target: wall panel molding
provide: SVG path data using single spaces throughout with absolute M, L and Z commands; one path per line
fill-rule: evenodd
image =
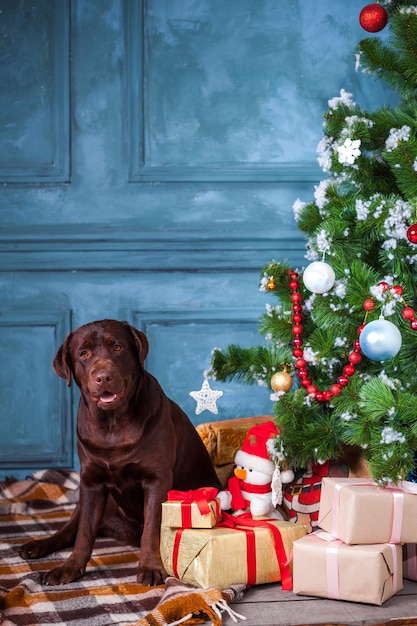
M 199 233 L 145 233 L 132 230 L 120 232 L 92 227 L 86 228 L 71 227 L 61 228 L 3 229 L 0 233 L 0 266 L 3 271 L 115 271 L 119 270 L 134 271 L 161 271 L 260 270 L 262 265 L 273 258 L 281 258 L 296 266 L 303 262 L 305 251 L 305 242 L 301 233 L 294 231 L 280 231 L 279 236 L 263 234 L 234 235 L 226 233 L 222 236 Z
M 2 124 L 0 130 L 0 181 L 11 183 L 60 183 L 69 181 L 70 173 L 70 0 L 38 0 L 27 4 L 0 0 L 1 17 L 0 34 L 3 43 L 0 53 L 0 85 L 2 89 Z M 15 62 L 10 62 L 11 55 Z
M 66 382 L 55 374 L 52 369 L 52 361 L 58 346 L 62 344 L 66 335 L 70 330 L 70 311 L 43 311 L 14 309 L 9 311 L 0 312 L 0 343 L 3 365 L 0 375 L 0 391 L 2 399 L 2 436 L 0 442 L 0 468 L 42 468 L 71 467 L 73 462 L 73 423 L 71 403 L 71 394 L 66 386 Z
M 218 160 L 206 159 L 204 163 L 190 164 L 182 161 L 184 154 L 180 144 L 173 160 L 164 152 L 163 145 L 169 143 L 167 137 L 160 139 L 164 132 L 164 110 L 158 117 L 155 111 L 164 108 L 163 98 L 167 98 L 170 104 L 165 106 L 175 107 L 181 85 L 170 94 L 164 92 L 171 78 L 163 73 L 169 71 L 170 64 L 176 68 L 187 63 L 173 43 L 165 60 L 167 67 L 161 66 L 159 72 L 152 73 L 152 58 L 160 41 L 160 32 L 150 41 L 154 31 L 148 23 L 153 13 L 153 0 L 131 0 L 126 3 L 128 135 L 129 155 L 129 168 L 128 181 L 133 182 L 251 182 L 311 182 L 320 178 L 321 172 L 315 158 L 287 160 L 281 156 L 279 160 L 267 161 L 253 157 L 243 161 L 222 159 Z M 193 124 L 198 127 L 190 141 L 189 153 L 198 154 L 198 144 L 203 147 L 199 127 L 201 120 L 189 119 L 184 121 L 185 133 Z M 275 118 L 265 124 L 271 123 L 278 137 L 280 133 L 280 125 L 288 123 L 283 119 Z M 260 129 L 252 141 L 261 143 L 270 131 Z M 223 135 L 215 139 L 219 152 L 226 139 Z M 169 34 L 175 20 L 167 17 L 165 27 Z M 201 110 L 204 96 L 195 104 Z M 180 136 L 183 131 L 179 123 L 177 132 Z M 298 28 L 297 23 L 291 23 L 287 27 Z M 246 66 L 242 58 L 241 70 Z M 155 83 L 162 80 L 162 88 Z M 173 33 L 170 43 L 176 38 Z M 211 133 L 209 142 L 215 137 Z M 257 98 L 254 92 L 250 98 Z M 166 129 L 167 136 L 172 129 Z M 233 28 L 233 18 L 229 26 Z M 246 142 L 242 139 L 242 149 Z M 157 97 L 160 90 L 162 97 Z
M 150 346 L 149 353 L 145 363 L 147 370 L 153 374 L 158 373 L 158 380 L 164 390 L 170 390 L 170 395 L 185 411 L 194 423 L 269 413 L 272 408 L 269 388 L 253 385 L 245 385 L 237 382 L 221 383 L 214 380 L 209 381 L 211 389 L 224 391 L 217 403 L 218 415 L 205 410 L 201 415 L 195 416 L 196 403 L 189 395 L 190 391 L 199 390 L 203 382 L 205 372 L 208 368 L 213 347 L 226 347 L 231 337 L 239 336 L 239 345 L 251 346 L 264 342 L 258 333 L 259 309 L 241 306 L 234 308 L 184 308 L 131 310 L 127 316 L 128 320 L 147 335 Z

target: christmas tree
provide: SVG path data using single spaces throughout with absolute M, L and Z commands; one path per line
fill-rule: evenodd
M 417 6 L 411 1 L 392 1 L 365 7 L 360 16 L 362 27 L 369 32 L 381 31 L 388 20 L 389 38 L 383 41 L 380 35 L 365 36 L 356 50 L 356 62 L 364 72 L 386 81 L 398 96 L 398 106 L 386 106 L 374 112 L 364 111 L 345 90 L 331 100 L 324 118 L 324 136 L 318 147 L 318 160 L 326 178 L 315 187 L 314 200 L 307 203 L 295 201 L 294 213 L 300 229 L 306 236 L 306 268 L 298 270 L 280 261 L 272 261 L 262 270 L 260 289 L 276 299 L 276 305 L 268 303 L 260 321 L 260 333 L 264 335 L 265 342 L 251 349 L 232 345 L 213 350 L 209 375 L 219 381 L 238 381 L 271 386 L 276 422 L 280 432 L 276 447 L 281 461 L 294 469 L 304 468 L 311 464 L 341 457 L 348 446 L 361 450 L 372 478 L 381 484 L 415 479 L 415 452 L 417 448 L 417 287 L 416 278 L 417 246 Z

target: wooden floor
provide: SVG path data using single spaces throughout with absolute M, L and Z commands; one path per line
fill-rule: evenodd
M 417 583 L 404 579 L 404 587 L 400 592 L 380 606 L 341 601 L 337 601 L 296 595 L 291 592 L 282 591 L 280 584 L 263 585 L 251 588 L 240 602 L 232 605 L 233 610 L 245 617 L 245 621 L 239 619 L 238 625 L 245 626 L 308 626 L 312 625 L 323 626 L 404 626 L 417 625 Z M 223 620 L 224 626 L 237 626 L 232 618 L 224 614 Z

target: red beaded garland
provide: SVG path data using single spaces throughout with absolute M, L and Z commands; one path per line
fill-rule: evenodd
M 351 352 L 348 357 L 349 362 L 354 365 L 359 363 L 362 359 L 361 355 L 358 352 L 354 351 L 355 352 Z
M 301 386 L 306 390 L 307 394 L 311 395 L 319 402 L 329 402 L 333 396 L 339 395 L 348 384 L 350 378 L 356 371 L 355 366 L 362 361 L 362 357 L 359 353 L 361 349 L 359 339 L 355 339 L 353 343 L 353 349 L 348 356 L 348 362 L 343 369 L 343 374 L 337 378 L 337 382 L 328 389 L 321 391 L 311 381 L 308 375 L 307 362 L 303 357 L 304 353 L 302 346 L 303 342 L 300 335 L 303 333 L 303 328 L 300 323 L 302 320 L 302 296 L 299 290 L 298 272 L 288 272 L 291 279 L 289 285 L 292 292 L 291 296 L 293 315 L 293 323 L 292 332 L 295 336 L 292 342 L 295 347 L 293 350 L 293 355 L 296 359 L 295 366 L 297 368 Z M 410 321 L 410 326 L 413 330 L 417 330 L 417 321 L 413 307 L 407 306 L 403 299 L 404 307 L 402 314 L 403 318 Z M 391 290 L 397 295 L 402 296 L 404 290 L 400 285 L 390 286 L 387 282 L 381 281 L 378 285 L 384 292 Z M 364 308 L 367 313 L 375 307 L 375 303 L 373 298 L 369 298 L 364 301 Z M 366 315 L 365 320 L 358 328 L 356 332 L 360 335 L 366 324 Z

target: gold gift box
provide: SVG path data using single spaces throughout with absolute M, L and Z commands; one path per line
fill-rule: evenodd
M 201 513 L 196 502 L 189 503 L 190 507 L 189 515 L 190 519 L 190 528 L 204 528 L 208 529 L 214 527 L 221 517 L 220 501 L 217 499 L 207 502 L 210 509 L 210 513 Z M 167 501 L 162 504 L 162 514 L 161 525 L 176 528 L 180 528 L 184 526 L 183 506 L 188 506 L 188 503 L 183 503 L 180 501 Z
M 381 605 L 403 587 L 402 562 L 402 546 L 397 544 L 348 545 L 336 540 L 330 542 L 319 538 L 320 531 L 306 536 L 293 544 L 293 592 L 298 595 L 314 596 L 333 599 Z
M 231 584 L 248 584 L 248 560 L 246 534 L 242 530 L 219 527 L 211 529 L 176 529 L 168 527 L 161 527 L 161 557 L 167 573 L 195 586 L 202 587 L 218 586 L 224 588 Z M 252 529 L 255 534 L 256 568 L 256 580 L 253 584 L 261 584 L 281 581 L 281 574 L 275 551 L 273 535 L 267 527 L 256 527 Z M 293 542 L 306 534 L 305 527 L 288 522 L 273 520 L 267 520 L 279 529 L 287 559 L 291 554 Z M 175 558 L 176 548 L 179 552 Z
M 214 465 L 222 466 L 228 464 L 233 463 L 236 452 L 240 449 L 245 439 L 248 430 L 254 425 L 273 420 L 272 416 L 255 416 L 200 424 L 196 428 L 209 454 Z
M 324 477 L 322 485 L 318 526 L 344 542 L 350 544 L 399 543 L 417 543 L 417 494 L 407 493 L 394 489 L 383 489 L 366 479 L 334 478 Z

